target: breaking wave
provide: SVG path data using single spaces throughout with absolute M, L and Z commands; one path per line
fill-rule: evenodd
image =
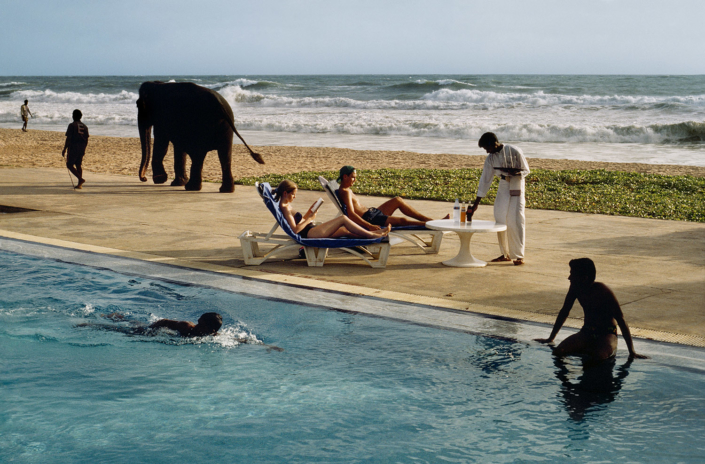
M 503 93 L 470 89 L 454 90 L 444 88 L 423 95 L 420 99 L 410 100 L 358 100 L 347 97 L 308 97 L 296 98 L 262 93 L 246 89 L 239 85 L 228 85 L 218 91 L 232 104 L 254 104 L 271 107 L 333 108 L 425 110 L 483 109 L 525 107 L 579 107 L 593 109 L 605 108 L 630 110 L 651 109 L 678 109 L 684 107 L 705 109 L 705 95 L 656 97 L 652 96 L 636 96 L 620 95 L 606 96 L 547 94 L 541 91 L 528 94 L 522 93 Z
M 210 88 L 217 91 L 231 86 L 235 86 L 241 88 L 249 87 L 255 89 L 264 89 L 283 86 L 277 82 L 267 81 L 263 81 L 253 80 L 245 78 L 240 78 L 235 80 L 231 81 L 215 83 L 215 84 L 206 85 L 206 87 Z
M 488 126 L 428 119 L 413 121 L 373 116 L 361 117 L 357 115 L 348 118 L 331 115 L 314 119 L 307 117 L 265 117 L 249 116 L 245 119 L 235 121 L 241 129 L 280 132 L 362 135 L 398 135 L 414 137 L 425 137 L 476 140 L 485 132 L 492 130 L 503 140 L 546 143 L 562 143 L 566 142 L 668 144 L 699 143 L 705 142 L 705 123 L 691 122 L 672 124 L 641 126 L 633 125 L 627 126 L 615 125 L 593 126 L 583 126 L 551 124 L 509 124 Z
M 62 92 L 57 92 L 50 90 L 24 90 L 14 92 L 10 95 L 14 99 L 20 100 L 28 99 L 32 102 L 55 103 L 82 103 L 86 104 L 97 103 L 125 103 L 134 104 L 138 98 L 138 93 L 124 90 L 116 94 L 96 93 Z
M 430 101 L 455 103 L 460 104 L 496 104 L 506 106 L 512 105 L 547 106 L 596 106 L 600 107 L 619 106 L 628 106 L 637 107 L 670 104 L 681 104 L 695 106 L 705 106 L 705 95 L 656 97 L 647 96 L 611 95 L 606 96 L 584 95 L 547 94 L 542 91 L 531 93 L 501 93 L 489 91 L 441 89 L 425 95 L 421 98 Z
M 415 80 L 417 81 L 391 85 L 390 87 L 394 89 L 403 90 L 429 90 L 440 87 L 449 87 L 452 89 L 461 89 L 469 87 L 475 87 L 475 84 L 460 81 L 453 79 L 440 79 L 438 80 Z

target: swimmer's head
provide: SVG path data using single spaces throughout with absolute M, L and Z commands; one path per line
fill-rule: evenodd
M 222 326 L 222 318 L 220 314 L 213 312 L 208 312 L 210 313 L 205 313 L 198 319 L 197 328 L 200 328 L 199 332 L 205 335 L 215 335 Z
M 574 259 L 569 262 L 569 264 L 571 271 L 571 276 L 590 283 L 594 282 L 596 278 L 596 268 L 594 262 L 589 258 L 581 258 L 577 259 Z

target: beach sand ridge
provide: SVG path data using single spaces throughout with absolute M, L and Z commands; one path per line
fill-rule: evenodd
M 383 151 L 320 147 L 274 146 L 252 146 L 253 150 L 262 154 L 267 164 L 261 166 L 253 160 L 243 145 L 235 144 L 233 150 L 232 170 L 235 179 L 270 174 L 283 174 L 310 170 L 321 171 L 337 171 L 342 165 L 352 165 L 361 170 L 389 168 L 408 169 L 421 168 L 434 169 L 482 168 L 486 155 L 426 154 L 404 151 Z M 41 167 L 64 168 L 65 162 L 61 155 L 65 137 L 61 132 L 34 130 L 23 132 L 19 129 L 0 129 L 0 167 Z M 141 157 L 139 137 L 131 138 L 91 136 L 82 167 L 89 172 L 137 176 Z M 662 165 L 639 163 L 615 163 L 537 158 L 527 158 L 532 169 L 566 170 L 575 169 L 586 170 L 597 169 L 669 175 L 688 175 L 705 178 L 705 167 L 677 165 Z M 203 174 L 204 180 L 216 182 L 221 181 L 221 170 L 216 153 L 212 152 L 206 157 Z M 173 175 L 173 149 L 171 144 L 165 162 L 165 167 L 171 179 Z M 152 177 L 150 168 L 147 177 Z

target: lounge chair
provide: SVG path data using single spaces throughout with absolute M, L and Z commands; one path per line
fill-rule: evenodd
M 421 226 L 398 226 L 391 229 L 390 238 L 395 238 L 402 239 L 418 247 L 427 254 L 436 254 L 439 252 L 443 236 L 443 231 L 431 230 Z M 333 204 L 337 207 L 340 215 L 346 214 L 346 209 L 338 196 L 338 192 L 339 186 L 336 181 L 329 181 L 320 175 L 318 179 L 324 190 Z M 424 240 L 419 235 L 431 236 L 431 241 Z
M 339 249 L 363 259 L 373 268 L 385 268 L 390 249 L 390 243 L 386 237 L 371 239 L 345 238 L 303 238 L 293 231 L 281 212 L 278 201 L 275 201 L 271 190 L 271 186 L 267 183 L 257 183 L 255 186 L 265 205 L 277 221 L 267 234 L 258 233 L 247 230 L 239 236 L 246 265 L 258 265 L 274 255 L 286 251 L 294 251 L 303 246 L 305 251 L 308 266 L 323 266 L 328 250 L 332 248 Z M 260 244 L 275 246 L 265 253 L 260 250 Z M 285 234 L 273 234 L 280 227 Z

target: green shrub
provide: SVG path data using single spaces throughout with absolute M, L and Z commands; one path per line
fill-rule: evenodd
M 527 208 L 663 219 L 705 222 L 705 178 L 689 176 L 672 176 L 601 170 L 568 170 L 564 171 L 534 170 L 526 179 L 526 204 Z M 429 169 L 379 169 L 359 172 L 355 190 L 357 194 L 389 197 L 400 196 L 410 199 L 421 199 L 443 201 L 453 201 L 458 198 L 465 202 L 474 201 L 481 169 L 461 169 L 451 170 Z M 297 183 L 302 190 L 322 190 L 316 178 L 320 175 L 328 179 L 337 179 L 337 171 L 303 172 L 284 175 L 270 175 L 259 178 L 242 178 L 237 184 L 253 185 L 255 181 L 268 182 L 274 187 L 286 177 Z M 481 203 L 492 204 L 495 198 L 497 181 Z

